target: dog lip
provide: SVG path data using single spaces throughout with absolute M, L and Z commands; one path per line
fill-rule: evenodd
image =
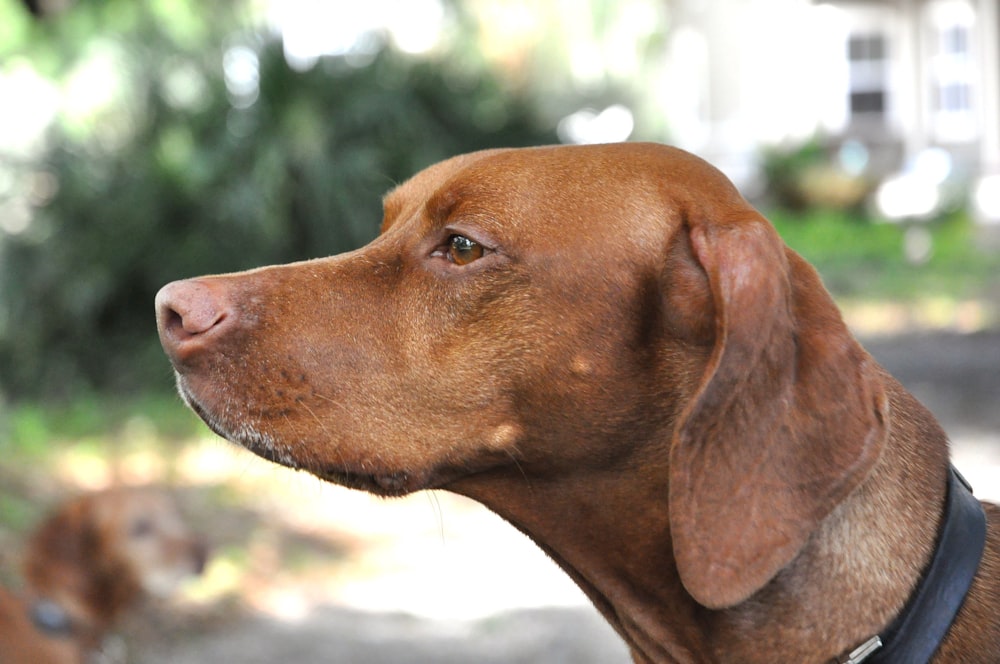
M 183 400 L 194 413 L 215 433 L 221 437 L 228 439 L 232 438 L 229 434 L 204 406 L 200 403 L 191 389 L 187 384 L 182 375 L 177 373 L 177 390 Z
M 505 455 L 496 455 L 493 460 L 479 464 L 460 463 L 456 464 L 446 463 L 418 469 L 367 471 L 356 471 L 344 466 L 329 466 L 318 468 L 303 467 L 302 469 L 313 474 L 321 479 L 347 488 L 365 491 L 386 497 L 397 497 L 423 490 L 442 489 L 461 479 L 489 471 L 497 467 L 496 459 L 510 459 Z M 518 472 L 524 474 L 519 466 Z
M 269 461 L 294 468 L 291 464 L 286 463 L 264 445 L 260 445 L 254 440 L 246 436 L 241 436 L 214 415 L 211 410 L 200 402 L 191 388 L 186 382 L 181 374 L 178 374 L 177 386 L 179 394 L 188 406 L 206 425 L 213 433 Z
M 408 483 L 410 478 L 409 473 L 403 471 L 387 474 L 377 474 L 373 475 L 374 482 L 385 491 L 391 493 L 404 490 Z
M 344 465 L 328 466 L 308 462 L 295 456 L 284 446 L 277 445 L 273 439 L 246 427 L 235 427 L 216 415 L 211 408 L 203 403 L 193 386 L 189 384 L 183 373 L 177 371 L 177 389 L 184 402 L 214 433 L 265 460 L 291 469 L 305 471 L 323 480 L 352 489 L 360 490 L 386 497 L 398 497 L 426 489 L 440 488 L 459 478 L 476 473 L 480 469 L 463 464 L 453 465 L 447 464 L 416 471 L 411 470 L 377 469 L 356 470 Z
M 240 434 L 214 415 L 211 410 L 200 402 L 191 386 L 187 382 L 182 374 L 177 373 L 177 389 L 182 398 L 191 410 L 217 435 L 270 462 L 293 469 L 306 471 L 323 480 L 346 487 L 389 497 L 402 496 L 426 488 L 421 478 L 414 479 L 413 473 L 405 471 L 371 472 L 358 472 L 342 467 L 319 468 L 297 463 L 291 456 L 279 454 L 272 445 L 262 444 L 260 439 Z
M 421 479 L 406 471 L 400 471 L 380 473 L 356 472 L 342 468 L 334 468 L 330 467 L 314 472 L 319 478 L 348 488 L 362 490 L 389 497 L 402 496 L 426 488 Z

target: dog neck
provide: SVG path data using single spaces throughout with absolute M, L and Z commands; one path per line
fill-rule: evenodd
M 951 519 L 928 512 L 925 520 L 908 524 L 912 530 L 859 526 L 875 517 L 870 506 L 881 500 L 896 503 L 901 512 L 912 496 L 904 492 L 885 493 L 885 486 L 904 486 L 900 481 L 888 481 L 885 474 L 903 473 L 902 463 L 884 458 L 879 471 L 834 515 L 796 560 L 753 600 L 724 611 L 710 611 L 696 603 L 684 589 L 676 569 L 670 532 L 666 481 L 650 480 L 667 474 L 651 470 L 658 462 L 652 457 L 641 460 L 647 473 L 627 473 L 635 482 L 620 483 L 620 470 L 535 482 L 519 472 L 478 475 L 475 481 L 447 487 L 483 503 L 527 535 L 570 575 L 631 648 L 635 662 L 800 661 L 846 651 L 879 632 L 890 654 L 897 638 L 882 630 L 906 604 L 935 550 L 936 532 L 943 532 Z M 940 474 L 941 483 L 928 479 L 923 499 L 950 511 L 953 505 L 974 501 L 966 488 L 945 490 L 945 475 Z M 941 454 L 920 454 L 918 474 L 930 478 L 938 461 L 945 465 L 946 444 L 941 432 Z M 816 642 L 815 623 L 837 615 L 845 617 L 841 623 L 828 625 L 826 641 Z M 768 644 L 754 640 L 762 633 L 778 634 Z M 848 532 L 856 533 L 851 547 L 844 546 Z M 855 608 L 849 615 L 837 609 L 846 604 Z M 716 651 L 719 643 L 731 644 L 725 653 Z M 769 607 L 783 607 L 783 614 L 774 614 Z M 782 620 L 781 629 L 763 630 Z M 937 556 L 947 557 L 951 544 Z M 900 422 L 898 430 L 913 425 Z M 865 664 L 885 660 L 868 659 Z
M 685 591 L 676 570 L 669 530 L 666 472 L 642 474 L 645 478 L 660 477 L 665 479 L 656 485 L 622 484 L 618 472 L 595 470 L 592 474 L 540 481 L 516 472 L 477 476 L 473 482 L 461 482 L 446 488 L 481 502 L 528 536 L 571 577 L 632 650 L 635 662 L 690 662 L 713 661 L 700 624 L 699 612 L 704 610 Z
M 892 624 L 880 634 L 870 638 L 849 654 L 843 664 L 887 664 L 891 662 L 929 661 L 944 639 L 966 597 L 980 563 L 986 540 L 986 522 L 983 508 L 973 495 L 972 488 L 956 469 L 951 465 L 945 511 L 934 555 L 919 584 L 905 607 Z

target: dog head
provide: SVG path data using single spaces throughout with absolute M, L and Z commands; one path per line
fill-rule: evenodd
M 41 525 L 29 542 L 24 564 L 27 583 L 33 596 L 57 603 L 73 620 L 92 629 L 104 629 L 142 595 L 165 596 L 175 591 L 187 578 L 201 573 L 207 558 L 205 545 L 192 534 L 171 497 L 158 489 L 116 488 L 80 496 L 66 503 Z
M 393 495 L 435 486 L 463 490 L 499 478 L 543 480 L 625 467 L 657 476 L 669 505 L 670 536 L 679 572 L 687 590 L 706 607 L 727 607 L 750 596 L 795 556 L 818 523 L 869 473 L 885 438 L 884 398 L 869 358 L 852 339 L 814 270 L 782 244 L 771 225 L 743 200 L 725 176 L 694 156 L 662 145 L 623 144 L 491 151 L 457 157 L 428 168 L 387 195 L 381 236 L 355 253 L 172 284 L 158 294 L 159 331 L 186 401 L 219 433 L 270 459 L 348 486 Z

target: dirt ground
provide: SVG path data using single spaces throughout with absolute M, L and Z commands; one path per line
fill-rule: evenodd
M 155 622 L 141 626 L 125 637 L 126 660 L 148 664 L 288 663 L 419 664 L 466 662 L 515 664 L 522 663 L 625 664 L 629 659 L 625 648 L 572 584 L 527 540 L 483 509 L 446 494 L 420 495 L 400 501 L 380 501 L 359 493 L 309 486 L 255 508 L 241 512 L 239 495 L 216 522 L 209 515 L 203 524 L 222 551 L 232 542 L 247 547 L 252 573 L 235 583 L 241 593 L 174 613 L 161 612 Z M 956 462 L 982 496 L 1000 502 L 1000 332 L 965 335 L 937 333 L 868 340 L 865 345 L 875 357 L 935 412 L 953 439 Z M 287 471 L 267 471 L 270 483 L 289 483 Z M 271 523 L 270 530 L 260 528 L 261 520 Z
M 625 664 L 631 661 L 625 648 L 594 612 L 582 609 L 538 609 L 514 611 L 490 618 L 467 622 L 429 620 L 403 614 L 374 614 L 340 607 L 322 606 L 310 613 L 305 619 L 291 623 L 256 616 L 194 642 L 176 646 L 141 661 L 168 664 L 191 664 L 233 662 L 244 664 L 304 663 L 427 664 L 530 664 Z

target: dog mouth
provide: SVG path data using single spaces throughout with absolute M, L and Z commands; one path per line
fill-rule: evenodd
M 360 490 L 388 497 L 399 497 L 426 488 L 423 482 L 415 478 L 410 472 L 402 471 L 387 473 L 355 472 L 341 468 L 327 468 L 320 471 L 310 471 L 319 478 L 347 488 Z
M 301 464 L 291 452 L 289 446 L 278 443 L 274 438 L 248 423 L 233 425 L 220 416 L 212 409 L 203 404 L 179 373 L 177 379 L 178 392 L 185 403 L 216 435 L 244 448 L 265 460 L 297 470 L 303 469 Z
M 216 414 L 213 410 L 203 404 L 182 376 L 178 375 L 177 383 L 178 391 L 186 405 L 217 435 L 270 462 L 295 470 L 307 472 L 322 480 L 352 489 L 360 490 L 386 497 L 398 497 L 424 489 L 433 488 L 431 478 L 434 473 L 421 473 L 402 470 L 383 471 L 379 470 L 350 468 L 348 464 L 328 465 L 315 460 L 310 462 L 293 453 L 291 444 L 280 442 L 273 436 L 247 423 L 234 425 Z M 444 476 L 453 475 L 446 472 Z

